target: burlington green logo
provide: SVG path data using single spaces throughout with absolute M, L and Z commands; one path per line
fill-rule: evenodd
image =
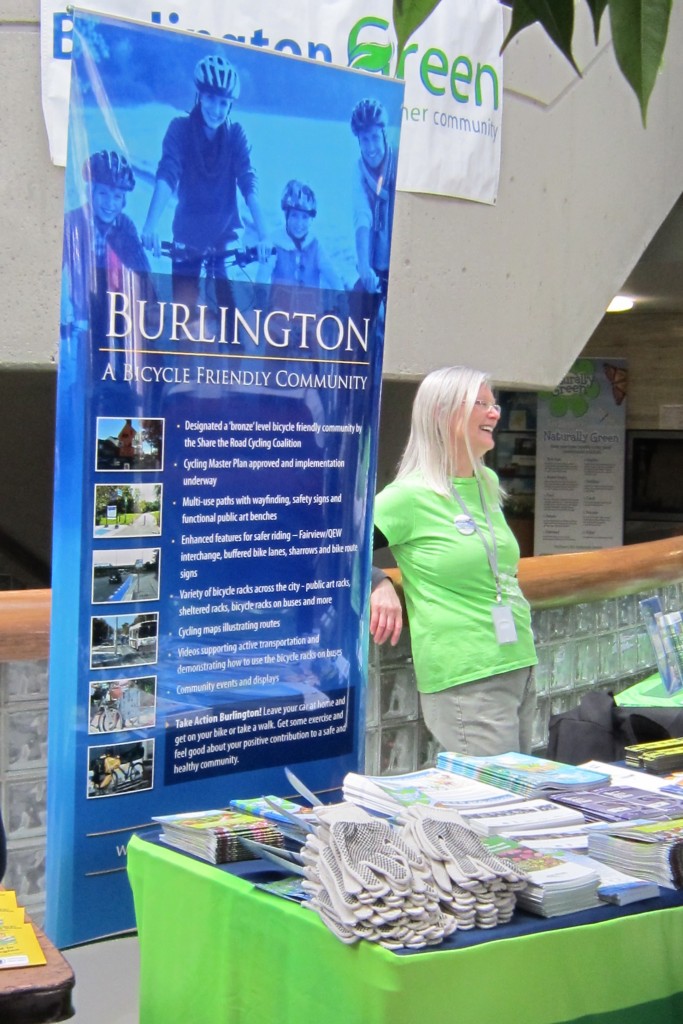
M 473 100 L 477 107 L 485 105 L 492 111 L 498 111 L 500 96 L 500 83 L 495 66 L 477 60 L 466 54 L 451 56 L 438 46 L 428 46 L 422 49 L 415 41 L 406 46 L 398 56 L 396 46 L 387 36 L 390 29 L 389 20 L 369 15 L 357 21 L 350 30 L 347 43 L 347 59 L 349 67 L 402 80 L 406 78 L 406 64 L 410 65 L 425 91 L 432 96 L 439 97 L 449 94 L 456 103 L 467 104 Z
M 358 21 L 352 28 L 348 38 L 347 51 L 348 66 L 354 68 L 386 75 L 390 74 L 391 61 L 394 51 L 393 43 L 367 42 L 359 42 L 359 35 L 366 28 L 371 27 L 386 31 L 389 27 L 389 22 L 380 18 L 367 17 Z

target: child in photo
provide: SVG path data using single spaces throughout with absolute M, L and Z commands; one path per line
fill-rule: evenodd
M 103 150 L 90 155 L 83 165 L 82 174 L 88 190 L 88 197 L 83 205 L 65 213 L 64 225 L 61 326 L 64 335 L 74 330 L 86 331 L 89 326 L 95 337 L 102 337 L 106 331 L 107 290 L 123 292 L 133 301 L 140 299 L 154 300 L 148 260 L 134 223 L 124 212 L 128 195 L 135 187 L 135 176 L 125 156 L 116 150 Z

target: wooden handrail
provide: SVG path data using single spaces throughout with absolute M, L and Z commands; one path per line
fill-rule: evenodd
M 542 608 L 602 599 L 649 590 L 683 580 L 683 535 L 651 542 L 596 551 L 523 558 L 520 563 L 519 578 L 523 591 L 533 607 Z M 0 591 L 0 661 L 39 660 L 48 657 L 49 645 L 51 590 Z M 396 582 L 400 584 L 400 573 L 396 570 L 386 570 Z
M 540 608 L 598 600 L 646 591 L 683 580 L 683 535 L 650 542 L 586 552 L 567 553 L 521 559 L 519 571 L 520 584 L 525 595 L 533 607 Z
M 0 662 L 8 661 L 39 660 L 47 658 L 49 649 L 51 589 L 7 591 L 0 593 Z

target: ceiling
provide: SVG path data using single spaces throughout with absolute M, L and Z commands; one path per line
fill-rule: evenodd
M 659 229 L 620 291 L 636 300 L 635 311 L 662 313 L 683 313 L 683 196 L 681 196 Z

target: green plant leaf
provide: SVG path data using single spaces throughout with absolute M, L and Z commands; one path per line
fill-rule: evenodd
M 506 5 L 512 7 L 512 19 L 510 29 L 501 48 L 501 53 L 513 38 L 521 31 L 536 22 L 540 23 L 553 42 L 566 58 L 579 75 L 579 69 L 575 62 L 571 49 L 574 24 L 574 0 L 510 0 Z
M 393 49 L 393 44 L 366 43 L 356 47 L 349 55 L 349 66 L 371 72 L 379 72 L 387 76 L 390 71 L 390 65 Z
M 438 5 L 439 0 L 393 0 L 393 21 L 397 38 L 399 59 L 409 38 L 426 19 Z
M 661 65 L 673 0 L 609 0 L 610 23 L 615 54 L 619 67 L 636 94 L 640 105 L 642 120 L 645 127 L 648 103 Z
M 594 40 L 597 46 L 599 39 L 599 32 L 601 20 L 605 9 L 608 5 L 608 0 L 586 0 L 592 16 L 594 33 Z

